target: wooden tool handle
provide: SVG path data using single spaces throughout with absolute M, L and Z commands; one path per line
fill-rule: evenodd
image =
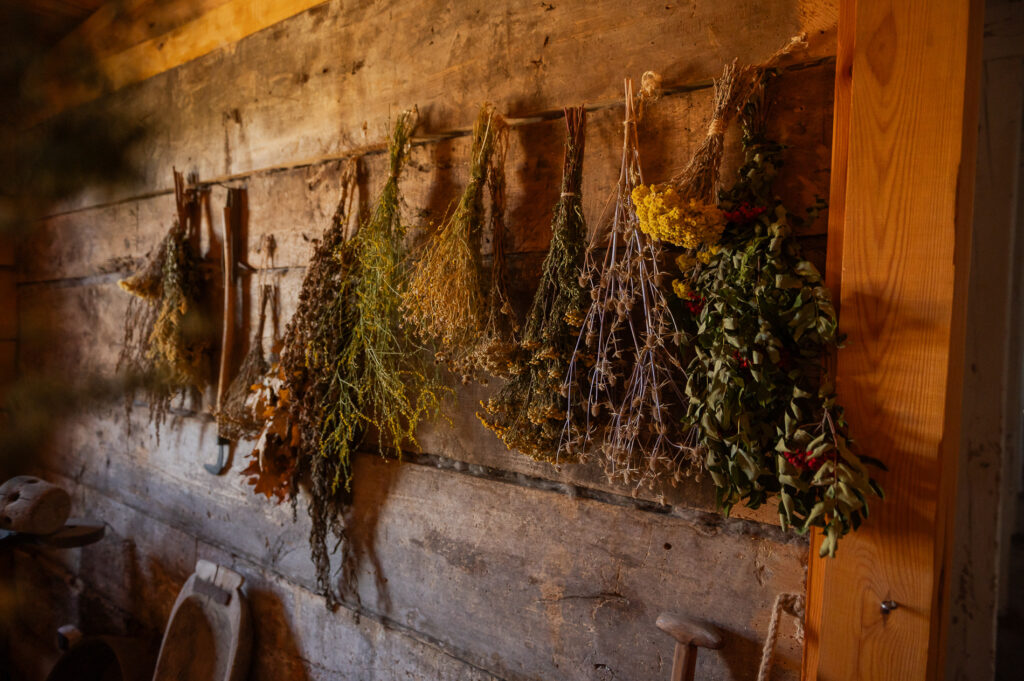
M 236 278 L 235 243 L 240 205 L 237 189 L 229 189 L 227 204 L 224 209 L 223 259 L 222 263 L 224 304 L 221 349 L 216 406 L 218 412 L 222 409 L 225 396 L 230 380 L 231 357 L 234 344 L 236 296 L 235 284 Z
M 675 647 L 671 681 L 694 681 L 697 655 L 697 647 L 691 644 L 690 645 L 677 643 Z

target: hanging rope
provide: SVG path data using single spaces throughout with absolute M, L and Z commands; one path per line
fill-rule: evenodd
M 804 634 L 803 626 L 805 597 L 801 594 L 779 594 L 775 601 L 768 629 L 764 643 L 757 681 L 769 681 L 774 659 L 775 650 L 778 636 L 778 628 L 782 613 L 785 612 L 796 619 L 796 639 L 802 642 Z

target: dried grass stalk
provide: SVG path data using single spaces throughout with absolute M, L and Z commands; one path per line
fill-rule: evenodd
M 408 322 L 420 338 L 434 346 L 436 358 L 462 377 L 465 384 L 481 370 L 477 351 L 485 336 L 488 322 L 493 315 L 487 308 L 494 302 L 485 291 L 480 262 L 480 248 L 485 219 L 484 197 L 493 151 L 507 140 L 506 124 L 490 105 L 484 105 L 480 111 L 474 128 L 469 181 L 454 212 L 447 218 L 428 243 L 412 271 L 402 304 Z
M 563 384 L 584 312 L 584 292 L 579 282 L 586 230 L 581 197 L 586 115 L 583 107 L 565 110 L 567 137 L 560 198 L 554 209 L 551 243 L 543 265 L 541 280 L 535 294 L 517 350 L 499 373 L 509 379 L 498 394 L 483 404 L 478 416 L 484 425 L 496 433 L 506 445 L 539 460 L 555 462 L 572 460 L 572 455 L 558 450 L 567 410 L 574 407 L 568 400 Z

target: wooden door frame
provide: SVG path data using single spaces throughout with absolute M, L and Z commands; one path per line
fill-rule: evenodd
M 941 679 L 947 626 L 952 516 L 959 451 L 967 288 L 971 239 L 983 10 L 983 0 L 840 0 L 827 272 L 841 312 L 841 328 L 850 338 L 835 362 L 838 389 L 860 449 L 886 461 L 890 471 L 879 476 L 889 498 L 874 504 L 870 520 L 860 530 L 841 541 L 836 559 L 817 558 L 818 537 L 812 539 L 807 592 L 807 635 L 802 678 L 814 681 Z M 881 602 L 890 599 L 899 607 L 883 615 Z

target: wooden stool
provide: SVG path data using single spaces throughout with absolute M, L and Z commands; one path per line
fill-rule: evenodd
M 719 631 L 712 625 L 671 613 L 662 613 L 657 618 L 656 625 L 676 640 L 671 681 L 693 681 L 697 656 L 697 648 L 720 649 L 724 645 Z

